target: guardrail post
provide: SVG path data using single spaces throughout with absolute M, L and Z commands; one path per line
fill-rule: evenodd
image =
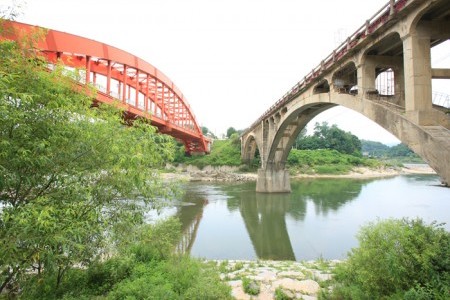
M 390 0 L 389 4 L 390 8 L 390 13 L 388 14 L 393 15 L 395 13 L 395 9 L 394 4 L 395 4 L 395 0 Z

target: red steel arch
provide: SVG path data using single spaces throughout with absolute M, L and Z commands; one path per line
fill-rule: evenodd
M 47 60 L 51 64 L 61 61 L 65 66 L 83 69 L 82 84 L 91 83 L 97 90 L 96 100 L 100 102 L 110 104 L 119 102 L 126 112 L 126 118 L 146 117 L 150 119 L 152 124 L 158 128 L 161 133 L 168 134 L 183 141 L 187 153 L 201 152 L 210 153 L 210 140 L 203 136 L 202 131 L 196 120 L 191 108 L 181 92 L 169 78 L 151 64 L 134 55 L 112 46 L 93 40 L 67 33 L 51 29 L 45 29 L 40 27 L 13 21 L 2 21 L 3 36 L 9 39 L 18 40 L 26 35 L 41 32 L 44 38 L 38 38 L 34 46 Z

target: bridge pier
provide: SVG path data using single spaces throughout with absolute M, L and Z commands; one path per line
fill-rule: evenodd
M 256 192 L 267 193 L 287 193 L 291 192 L 290 180 L 289 173 L 284 167 L 277 166 L 272 164 L 265 167 L 267 168 L 262 168 L 258 169 L 258 173 L 256 187 Z

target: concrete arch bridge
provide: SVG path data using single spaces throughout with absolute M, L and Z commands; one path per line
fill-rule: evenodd
M 322 112 L 337 105 L 341 105 L 360 113 L 380 125 L 395 136 L 425 160 L 441 177 L 444 183 L 450 184 L 450 119 L 449 108 L 432 102 L 432 78 L 450 79 L 450 69 L 432 69 L 431 64 L 431 48 L 444 42 L 450 38 L 450 0 L 391 0 L 306 76 L 272 106 L 241 135 L 241 155 L 243 161 L 250 161 L 258 148 L 261 159 L 261 167 L 258 171 L 257 192 L 290 192 L 289 174 L 285 167 L 287 157 L 298 134 L 310 120 Z

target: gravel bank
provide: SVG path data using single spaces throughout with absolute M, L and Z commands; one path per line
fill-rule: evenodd
M 327 289 L 332 276 L 332 269 L 340 262 L 336 260 L 328 261 L 318 259 L 317 261 L 298 262 L 294 261 L 253 261 L 231 260 L 216 261 L 221 271 L 221 279 L 231 286 L 233 299 L 244 300 L 254 299 L 257 300 L 263 300 L 276 299 L 275 295 L 283 294 L 288 299 L 301 299 L 310 300 L 317 299 L 321 289 Z M 249 293 L 249 289 L 253 290 L 253 294 Z M 243 288 L 245 284 L 248 288 Z

